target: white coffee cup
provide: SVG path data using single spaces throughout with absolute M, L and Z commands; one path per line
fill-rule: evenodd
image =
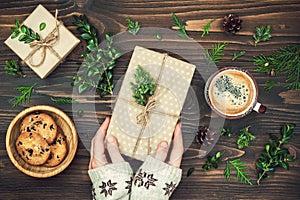
M 248 114 L 253 110 L 260 113 L 264 113 L 267 108 L 257 101 L 258 97 L 258 89 L 257 84 L 254 78 L 251 73 L 246 70 L 230 67 L 226 67 L 219 70 L 210 76 L 205 86 L 205 97 L 207 102 L 211 108 L 213 110 L 219 115 L 225 118 L 232 119 L 236 119 L 241 118 Z

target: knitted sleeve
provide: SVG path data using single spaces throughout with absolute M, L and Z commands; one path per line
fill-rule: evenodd
M 92 193 L 93 199 L 98 200 L 104 199 L 107 200 L 117 199 L 128 200 L 130 196 L 131 190 L 131 186 L 133 178 L 132 179 L 133 174 L 132 170 L 128 162 L 123 162 L 121 163 L 109 164 L 101 167 L 89 170 L 88 173 L 92 182 L 93 186 Z
M 132 187 L 131 200 L 146 199 L 158 199 L 162 200 L 167 199 L 171 196 L 175 189 L 178 185 L 181 179 L 182 171 L 181 169 L 173 167 L 150 156 L 148 156 L 141 167 L 140 167 L 135 176 L 132 183 Z

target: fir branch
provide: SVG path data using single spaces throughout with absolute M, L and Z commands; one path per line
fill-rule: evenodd
M 245 162 L 241 162 L 239 158 L 231 161 L 230 160 L 230 164 L 236 169 L 237 173 L 236 178 L 241 182 L 248 183 L 246 184 L 252 185 L 252 184 L 251 180 L 247 177 L 248 173 L 248 172 L 244 171 L 248 168 L 245 166 Z
M 213 44 L 212 47 L 211 51 L 207 50 L 206 49 L 207 59 L 208 65 L 209 65 L 213 62 L 219 62 L 224 55 L 223 53 L 225 48 L 228 44 L 228 43 L 220 43 L 216 44 Z
M 246 127 L 240 130 L 240 134 L 237 140 L 237 144 L 239 149 L 242 149 L 249 146 L 251 141 L 253 141 L 256 137 L 252 134 L 249 132 L 249 128 L 251 127 L 248 127 L 250 126 Z
M 262 154 L 258 157 L 256 164 L 258 175 L 257 183 L 260 184 L 260 181 L 265 178 L 269 178 L 269 172 L 273 172 L 277 169 L 276 168 L 280 166 L 285 169 L 289 169 L 289 162 L 293 162 L 295 160 L 293 156 L 290 156 L 290 153 L 288 149 L 282 146 L 286 143 L 291 140 L 293 131 L 294 131 L 295 125 L 293 124 L 287 124 L 282 127 L 281 132 L 281 139 L 273 135 L 270 139 L 268 144 L 265 147 L 265 149 Z
M 13 27 L 11 27 L 11 29 L 13 32 L 11 36 L 11 39 L 19 38 L 17 39 L 21 42 L 24 42 L 26 44 L 30 43 L 34 41 L 40 41 L 40 35 L 37 33 L 36 33 L 30 28 L 25 25 L 20 25 L 20 23 L 18 19 L 16 19 L 15 22 L 15 26 Z
M 211 25 L 215 20 L 216 19 L 211 19 L 213 20 L 210 20 L 207 24 L 203 26 L 203 30 L 201 36 L 202 37 L 203 37 L 209 33 L 211 26 Z
M 29 103 L 31 99 L 31 96 L 33 89 L 36 85 L 36 84 L 31 85 L 33 86 L 19 86 L 14 89 L 21 92 L 22 93 L 18 96 L 15 96 L 14 99 L 13 103 L 13 107 L 15 107 L 21 104 L 25 103 Z
M 203 169 L 207 171 L 208 170 L 210 170 L 213 166 L 216 170 L 218 167 L 218 165 L 221 161 L 221 152 L 217 152 L 216 154 L 212 156 L 208 156 L 207 159 L 207 160 L 202 166 Z
M 7 74 L 11 76 L 20 77 L 24 78 L 25 77 L 27 76 L 22 72 L 20 67 L 17 61 L 15 60 L 6 60 L 5 63 L 5 69 Z
M 263 88 L 268 92 L 278 83 L 274 81 L 270 81 L 270 80 L 265 83 L 268 85 Z
M 78 102 L 74 99 L 70 97 L 55 98 L 51 97 L 50 99 L 55 103 L 60 104 L 71 104 L 76 103 Z
M 185 27 L 184 23 L 178 19 L 178 18 L 175 13 L 172 13 L 172 17 L 175 23 L 174 26 L 178 28 L 179 36 L 181 36 L 183 38 L 188 39 L 190 38 L 187 33 Z
M 276 51 L 270 56 L 261 55 L 253 57 L 253 62 L 257 67 L 254 72 L 263 72 L 268 73 L 272 76 L 276 76 L 280 73 L 283 72 L 287 72 L 287 76 L 284 87 L 288 88 L 290 90 L 300 90 L 300 58 L 299 60 L 300 54 L 300 44 L 299 44 L 291 46 L 287 46 Z
M 256 32 L 253 36 L 254 42 L 255 47 L 259 42 L 262 42 L 270 40 L 272 36 L 271 36 L 270 32 L 271 28 L 270 25 L 266 25 L 268 26 L 264 26 L 256 27 Z
M 139 31 L 140 29 L 140 25 L 138 21 L 133 21 L 132 19 L 128 18 L 126 20 L 128 23 L 127 28 L 128 32 L 132 34 L 132 35 L 136 35 Z
M 237 53 L 234 53 L 233 56 L 232 61 L 234 61 L 238 58 L 242 56 L 247 52 L 245 51 L 241 51 Z
M 138 66 L 134 75 L 135 81 L 135 83 L 131 82 L 130 82 L 132 93 L 133 91 L 133 97 L 136 103 L 137 103 L 145 107 L 150 97 L 154 94 L 156 87 L 154 80 L 146 70 L 144 69 L 139 65 Z
M 231 168 L 229 163 L 227 160 L 226 165 L 226 166 L 224 170 L 224 175 L 226 179 L 226 181 L 229 181 L 231 176 Z

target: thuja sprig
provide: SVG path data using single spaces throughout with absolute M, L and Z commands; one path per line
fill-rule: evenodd
M 113 42 L 113 37 L 106 35 L 106 42 L 104 47 L 95 49 L 94 51 L 86 55 L 85 59 L 81 67 L 82 70 L 75 76 L 73 77 L 73 81 L 72 85 L 77 87 L 78 91 L 80 94 L 88 90 L 94 89 L 99 93 L 101 97 L 107 94 L 113 94 L 114 83 L 112 77 L 113 77 L 112 70 L 116 65 L 116 61 L 121 55 L 121 53 L 117 51 L 117 49 L 112 46 Z
M 15 60 L 6 60 L 5 63 L 5 69 L 7 74 L 11 76 L 20 77 L 24 78 L 25 77 L 27 76 L 22 72 L 20 67 L 17 61 Z
M 36 84 L 31 85 L 33 86 L 19 86 L 14 89 L 18 91 L 22 93 L 18 96 L 15 96 L 14 99 L 13 103 L 13 107 L 15 107 L 21 104 L 25 103 L 29 103 L 31 98 L 31 95 L 33 90 L 36 85 Z
M 299 60 L 300 54 L 300 44 L 295 45 L 287 46 L 276 51 L 270 56 L 261 55 L 253 57 L 253 61 L 254 65 L 258 66 L 255 70 L 255 72 L 264 72 L 268 73 L 272 76 L 276 76 L 277 75 L 281 72 L 287 72 L 287 77 L 285 82 L 285 87 L 291 90 L 300 90 L 300 58 Z
M 249 127 L 246 127 L 240 130 L 240 133 L 237 140 L 237 144 L 239 149 L 242 149 L 249 146 L 251 141 L 252 141 L 256 138 L 253 134 L 249 132 L 249 128 L 251 127 L 247 126 Z
M 293 162 L 295 160 L 293 156 L 291 156 L 289 150 L 286 148 L 282 146 L 291 140 L 293 131 L 296 125 L 292 124 L 287 124 L 282 127 L 281 132 L 281 136 L 280 140 L 277 136 L 273 135 L 272 135 L 262 154 L 258 157 L 256 164 L 258 175 L 257 183 L 260 184 L 261 180 L 269 177 L 269 172 L 274 172 L 279 166 L 285 169 L 289 169 L 289 162 Z
M 73 15 L 73 16 L 75 20 L 74 25 L 77 26 L 77 30 L 81 33 L 81 37 L 87 42 L 87 49 L 91 51 L 95 49 L 98 45 L 99 43 L 97 35 L 97 31 L 96 31 L 95 27 L 94 27 L 90 25 L 86 16 L 87 15 L 83 15 L 77 16 L 78 15 Z
M 218 44 L 213 44 L 212 47 L 211 51 L 207 50 L 206 51 L 207 57 L 206 61 L 207 59 L 208 65 L 209 65 L 214 62 L 219 62 L 224 55 L 223 53 L 225 48 L 228 44 L 229 43 L 216 43 Z
M 216 19 L 211 19 L 213 20 L 210 20 L 207 24 L 203 26 L 203 30 L 201 36 L 202 37 L 203 37 L 209 33 L 211 26 L 211 25 L 215 20 Z
M 206 170 L 210 170 L 213 166 L 216 170 L 218 167 L 218 165 L 221 161 L 221 152 L 217 152 L 216 154 L 212 156 L 208 156 L 207 159 L 207 160 L 202 166 L 203 169 Z
M 149 73 L 139 65 L 138 65 L 136 69 L 136 71 L 134 75 L 135 81 L 135 83 L 131 82 L 130 82 L 132 93 L 133 91 L 133 97 L 136 103 L 140 104 L 140 105 L 144 106 L 147 104 L 149 97 L 150 97 L 154 94 L 156 87 L 153 77 L 151 77 Z
M 20 25 L 19 21 L 17 18 L 15 21 L 15 26 L 11 28 L 13 32 L 12 36 L 11 34 L 11 39 L 19 38 L 18 39 L 18 40 L 25 43 L 26 44 L 30 43 L 34 41 L 39 41 L 40 39 L 40 35 L 37 33 L 36 33 L 30 28 L 25 25 Z
M 172 13 L 172 17 L 175 23 L 174 26 L 178 28 L 177 30 L 179 34 L 179 36 L 184 37 L 182 38 L 188 39 L 190 38 L 187 33 L 186 30 L 185 26 L 183 22 L 179 20 L 175 13 Z
M 256 32 L 253 36 L 254 42 L 255 47 L 259 42 L 262 42 L 270 40 L 272 36 L 271 36 L 270 32 L 271 28 L 270 25 L 266 25 L 268 26 L 264 26 L 256 27 Z
M 246 184 L 252 185 L 252 184 L 251 180 L 247 177 L 248 173 L 249 172 L 246 172 L 247 167 L 245 166 L 245 162 L 241 162 L 239 158 L 234 160 L 233 160 L 226 163 L 226 166 L 224 170 L 224 175 L 227 181 L 231 180 L 230 179 L 232 170 L 231 169 L 231 165 L 237 172 L 236 179 L 241 182 L 248 183 Z
M 132 35 L 136 35 L 139 31 L 140 29 L 140 25 L 138 21 L 134 21 L 130 18 L 127 18 L 126 20 L 128 24 L 127 27 L 128 32 L 132 34 Z
M 74 99 L 70 97 L 67 97 L 55 98 L 52 97 L 50 98 L 52 102 L 59 104 L 71 104 L 76 103 L 78 102 Z
M 238 58 L 242 56 L 247 52 L 245 51 L 241 51 L 237 53 L 234 53 L 233 56 L 232 61 L 234 61 Z

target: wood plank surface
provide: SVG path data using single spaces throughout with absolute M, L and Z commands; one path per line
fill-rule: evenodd
M 32 178 L 22 173 L 15 168 L 9 159 L 5 147 L 5 135 L 10 122 L 22 109 L 33 105 L 44 104 L 56 106 L 72 117 L 72 105 L 57 105 L 50 101 L 48 97 L 67 97 L 72 96 L 73 90 L 71 83 L 82 61 L 81 54 L 86 44 L 82 41 L 65 60 L 48 78 L 41 80 L 27 67 L 22 68 L 27 77 L 22 79 L 7 76 L 4 67 L 5 60 L 19 59 L 4 43 L 5 39 L 12 33 L 10 29 L 17 17 L 22 22 L 39 3 L 43 5 L 52 13 L 59 9 L 59 18 L 69 30 L 79 37 L 80 33 L 76 29 L 72 15 L 86 14 L 90 21 L 96 28 L 102 39 L 106 33 L 116 34 L 126 30 L 126 18 L 131 18 L 139 21 L 142 27 L 157 27 L 170 29 L 174 28 L 171 12 L 176 13 L 179 18 L 186 22 L 188 34 L 206 49 L 210 49 L 213 43 L 229 42 L 222 59 L 217 65 L 220 68 L 226 66 L 234 66 L 244 68 L 252 72 L 259 86 L 259 101 L 269 108 L 264 115 L 253 112 L 241 119 L 235 120 L 226 120 L 224 126 L 229 127 L 235 132 L 246 126 L 251 126 L 251 130 L 257 137 L 250 147 L 242 151 L 237 149 L 235 142 L 236 137 L 221 137 L 212 152 L 221 151 L 230 159 L 242 156 L 241 160 L 246 162 L 249 169 L 249 176 L 253 181 L 257 178 L 255 166 L 255 161 L 264 148 L 269 138 L 269 134 L 279 134 L 281 126 L 287 123 L 296 123 L 293 139 L 289 144 L 296 154 L 300 154 L 300 91 L 289 91 L 283 86 L 286 76 L 284 72 L 274 79 L 264 73 L 253 73 L 255 67 L 251 61 L 252 57 L 260 54 L 271 55 L 271 52 L 287 45 L 297 44 L 300 40 L 300 0 L 263 0 L 259 1 L 249 0 L 242 1 L 236 0 L 177 0 L 173 1 L 147 0 L 65 0 L 55 1 L 45 0 L 39 1 L 35 0 L 27 1 L 1 0 L 0 9 L 0 111 L 0 199 L 91 199 L 91 185 L 87 172 L 87 167 L 89 160 L 89 153 L 85 145 L 89 138 L 79 137 L 79 144 L 77 153 L 72 163 L 67 169 L 57 176 L 45 179 Z M 206 160 L 197 158 L 197 148 L 192 145 L 184 155 L 182 163 L 183 175 L 181 183 L 170 199 L 300 199 L 300 160 L 298 156 L 295 162 L 290 164 L 290 170 L 279 169 L 259 185 L 249 186 L 236 181 L 234 175 L 228 183 L 223 176 L 224 162 L 216 169 L 209 171 L 203 171 L 201 167 Z M 192 82 L 192 86 L 198 99 L 201 113 L 199 118 L 193 118 L 197 113 L 189 111 L 187 119 L 183 120 L 190 136 L 196 132 L 190 124 L 191 120 L 198 120 L 200 125 L 207 125 L 214 116 L 205 102 L 203 94 L 204 80 L 199 74 L 195 74 Z M 100 123 L 104 117 L 111 114 L 115 95 L 102 98 L 98 96 L 88 97 L 83 95 L 80 100 L 88 105 L 96 103 L 96 115 Z M 30 85 L 37 82 L 37 87 L 32 97 L 32 101 L 28 104 L 12 108 L 11 103 L 13 98 L 18 93 L 13 89 L 20 85 Z M 242 30 L 235 35 L 224 32 L 221 25 L 222 18 L 229 13 L 236 13 L 243 19 Z M 260 43 L 255 48 L 251 43 L 255 27 L 262 25 L 271 25 L 272 40 Z M 125 73 L 131 55 L 129 52 L 120 58 L 114 71 L 114 79 L 116 83 Z M 93 116 L 87 112 L 85 116 L 85 126 L 79 130 L 81 136 L 87 131 L 91 131 Z M 216 19 L 211 28 L 210 34 L 201 39 L 202 27 L 212 19 Z M 269 92 L 264 91 L 265 81 L 273 79 L 282 83 L 276 86 Z M 233 53 L 241 50 L 247 51 L 246 55 L 233 62 L 231 60 Z M 187 170 L 192 167 L 196 167 L 192 176 L 186 177 Z M 187 46 L 187 56 L 192 60 L 196 60 L 198 55 L 190 54 Z M 183 47 L 178 45 L 169 47 L 174 49 Z M 188 107 L 189 103 L 188 99 L 185 106 Z M 154 37 L 151 42 L 157 42 Z

